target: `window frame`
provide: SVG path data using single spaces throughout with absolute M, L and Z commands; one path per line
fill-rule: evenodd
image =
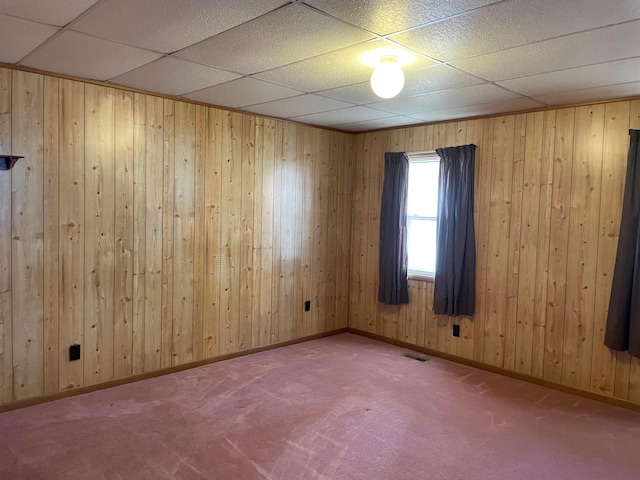
M 441 159 L 435 150 L 427 150 L 429 151 L 411 152 L 405 153 L 410 163 L 440 163 Z M 407 264 L 407 271 L 408 279 L 412 280 L 428 282 L 435 282 L 435 273 L 414 270 L 410 270 Z M 407 212 L 407 230 L 408 232 L 409 217 L 421 220 L 435 220 L 437 225 L 438 216 L 428 217 L 417 215 L 411 215 Z

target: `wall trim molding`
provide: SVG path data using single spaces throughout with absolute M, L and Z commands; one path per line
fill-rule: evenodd
M 631 410 L 640 412 L 640 405 L 630 401 L 608 396 L 594 392 L 584 390 L 564 385 L 544 379 L 512 371 L 473 360 L 445 353 L 387 337 L 355 328 L 347 327 L 346 332 L 380 341 L 388 344 L 416 351 L 431 356 L 447 360 L 505 376 L 546 387 L 585 398 L 598 401 Z
M 338 329 L 303 337 L 296 339 L 260 347 L 253 348 L 228 354 L 221 355 L 207 359 L 164 368 L 132 376 L 92 385 L 41 396 L 32 397 L 8 403 L 0 406 L 0 413 L 6 412 L 40 404 L 97 391 L 113 387 L 153 378 L 219 362 L 292 345 L 348 332 L 348 327 L 343 327 Z

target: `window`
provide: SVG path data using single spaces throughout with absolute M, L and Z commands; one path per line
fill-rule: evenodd
M 439 156 L 435 153 L 407 154 L 409 161 L 407 219 L 407 235 L 408 269 L 409 274 L 432 276 L 435 274 L 436 262 L 436 237 L 439 172 Z

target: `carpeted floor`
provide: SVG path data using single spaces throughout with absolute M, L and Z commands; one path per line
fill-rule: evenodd
M 287 479 L 383 479 L 616 480 L 640 478 L 640 414 L 438 359 L 423 363 L 400 356 L 405 350 L 351 334 L 342 334 L 76 397 L 0 414 L 0 479 L 30 479 Z

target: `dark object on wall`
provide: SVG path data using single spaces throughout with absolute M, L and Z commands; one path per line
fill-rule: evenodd
M 404 152 L 386 152 L 385 157 L 385 168 L 383 190 L 381 204 L 380 230 L 379 271 L 379 285 L 378 300 L 390 305 L 409 304 L 408 293 L 407 266 L 407 196 L 409 161 Z
M 0 170 L 10 170 L 15 164 L 19 159 L 24 158 L 23 156 L 3 155 L 0 155 Z
M 630 141 L 619 239 L 616 260 L 612 282 L 612 286 L 604 344 L 614 350 L 623 351 L 628 350 L 630 354 L 636 357 L 640 357 L 640 228 L 640 154 L 639 150 L 640 136 L 640 130 L 630 130 Z
M 436 248 L 436 269 L 434 285 L 434 300 L 433 309 L 434 313 L 450 316 L 470 316 L 474 314 L 475 298 L 475 278 L 476 260 L 474 222 L 474 169 L 476 144 L 435 149 L 440 158 L 438 213 Z
M 78 344 L 73 344 L 70 346 L 69 353 L 69 361 L 73 361 L 78 360 L 80 359 L 81 351 L 81 346 Z

